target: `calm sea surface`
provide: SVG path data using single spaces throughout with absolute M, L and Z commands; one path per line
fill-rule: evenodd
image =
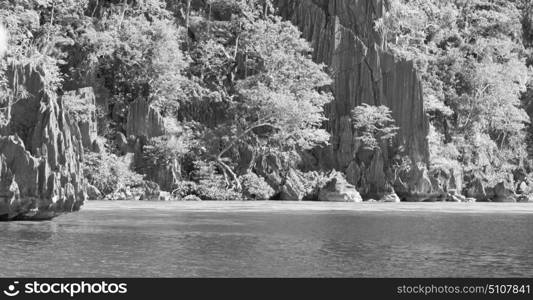
M 64 215 L 52 221 L 0 223 L 0 276 L 19 277 L 29 276 L 44 277 L 271 277 L 460 277 L 533 276 L 533 204 L 346 204 L 257 202 L 253 203 L 153 203 L 131 202 L 90 202 L 78 213 Z

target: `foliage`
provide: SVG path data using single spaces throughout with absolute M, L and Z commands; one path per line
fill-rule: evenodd
M 527 40 L 521 40 L 528 35 L 522 30 L 527 28 L 526 13 L 527 1 L 481 0 L 467 1 L 423 0 L 392 0 L 390 4 L 390 9 L 375 27 L 386 36 L 390 50 L 400 57 L 414 60 L 424 84 L 425 106 L 434 130 L 430 138 L 431 168 L 456 168 L 459 164 L 464 170 L 465 178 L 477 178 L 490 185 L 503 181 L 512 182 L 514 171 L 523 168 L 528 158 L 525 146 L 529 117 L 523 109 L 521 100 L 525 92 L 530 74 L 526 66 L 527 51 Z
M 191 152 L 196 145 L 194 134 L 188 127 L 181 127 L 174 132 L 175 133 L 150 139 L 143 148 L 143 158 L 148 165 L 158 166 L 165 165 L 173 161 L 182 159 L 186 154 Z
M 69 114 L 74 120 L 83 121 L 87 121 L 91 120 L 91 116 L 96 114 L 97 110 L 97 106 L 91 103 L 87 103 L 83 97 L 70 97 L 65 95 L 61 98 L 63 98 L 63 104 Z
M 84 159 L 83 166 L 84 176 L 87 178 L 88 182 L 100 190 L 103 194 L 107 195 L 125 187 L 139 186 L 143 180 L 143 176 L 136 173 L 130 170 L 130 165 L 126 159 L 117 157 L 113 154 L 103 153 L 86 153 Z
M 258 200 L 270 200 L 274 196 L 275 192 L 265 180 L 264 178 L 260 177 L 254 173 L 251 172 L 239 177 L 239 179 L 243 188 L 243 194 L 247 199 Z
M 112 15 L 106 19 L 101 20 L 101 26 L 106 29 L 102 32 L 97 31 L 93 35 L 94 43 L 105 46 L 107 51 L 99 60 L 99 72 L 106 80 L 106 86 L 115 96 L 115 101 L 124 101 L 128 102 L 140 97 L 148 99 L 153 105 L 164 112 L 175 113 L 180 97 L 184 97 L 182 93 L 181 84 L 185 79 L 181 73 L 187 66 L 187 58 L 180 50 L 180 43 L 181 31 L 169 20 L 163 19 L 149 20 L 143 15 L 134 15 L 123 18 L 119 15 Z
M 394 120 L 391 116 L 391 112 L 389 108 L 385 106 L 373 106 L 366 104 L 356 107 L 352 112 L 352 119 L 357 138 L 362 141 L 365 147 L 371 150 L 380 149 L 380 141 L 386 141 L 392 139 L 396 134 L 399 128 L 394 125 Z
M 182 197 L 182 201 L 186 201 L 186 202 L 188 201 L 192 202 L 203 201 L 197 196 L 193 195 L 189 195 L 187 196 L 183 198 Z
M 291 24 L 269 15 L 258 14 L 255 6 L 259 4 L 253 1 L 248 4 L 241 2 L 240 15 L 234 16 L 227 27 L 235 29 L 229 43 L 227 39 L 220 41 L 215 37 L 198 43 L 199 52 L 193 56 L 192 71 L 200 77 L 202 84 L 209 92 L 210 97 L 214 95 L 225 103 L 228 118 L 207 133 L 208 149 L 223 172 L 239 190 L 240 186 L 232 161 L 232 153 L 237 147 L 250 146 L 256 149 L 277 149 L 283 151 L 289 151 L 297 149 L 309 149 L 317 145 L 327 143 L 329 135 L 321 126 L 325 120 L 323 106 L 332 99 L 330 94 L 320 90 L 332 82 L 324 70 L 324 66 L 314 63 L 309 56 L 311 50 L 307 42 L 301 38 L 298 29 Z
M 173 193 L 172 191 L 173 196 L 177 197 L 178 199 L 182 199 L 190 195 L 196 195 L 198 188 L 197 184 L 195 182 L 187 181 L 180 181 L 174 188 Z

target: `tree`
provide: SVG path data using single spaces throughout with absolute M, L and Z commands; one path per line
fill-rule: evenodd
M 395 121 L 391 116 L 391 112 L 389 108 L 385 106 L 373 106 L 366 104 L 355 107 L 352 112 L 352 119 L 357 138 L 362 142 L 364 147 L 370 150 L 376 150 L 381 148 L 380 145 L 381 142 L 391 140 L 396 135 L 399 128 L 394 125 Z
M 226 132 L 222 148 L 215 156 L 216 162 L 232 177 L 240 189 L 236 174 L 225 160 L 227 153 L 241 143 L 283 151 L 289 151 L 297 149 L 309 149 L 321 143 L 327 143 L 330 135 L 321 127 L 324 119 L 323 106 L 331 100 L 331 95 L 319 90 L 332 82 L 324 70 L 324 66 L 314 63 L 309 56 L 311 50 L 307 42 L 300 38 L 298 30 L 291 24 L 274 17 L 247 22 L 240 38 L 239 56 L 246 57 L 244 62 L 245 74 L 251 74 L 236 82 L 235 88 L 237 93 L 235 99 L 231 104 L 231 109 L 235 114 L 235 118 L 222 125 Z

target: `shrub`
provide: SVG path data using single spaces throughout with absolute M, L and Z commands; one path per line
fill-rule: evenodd
M 86 153 L 83 166 L 84 175 L 89 182 L 89 183 L 99 189 L 103 194 L 108 195 L 122 188 L 127 187 L 140 186 L 143 182 L 143 176 L 136 173 L 130 170 L 130 166 L 127 157 L 117 157 L 116 155 L 107 153 Z
M 226 184 L 221 175 L 215 175 L 211 178 L 200 180 L 198 183 L 190 181 L 182 181 L 178 183 L 172 193 L 177 199 L 183 200 L 190 196 L 194 196 L 198 197 L 202 200 L 221 201 L 241 200 L 243 195 L 233 190 L 226 188 Z
M 203 200 L 201 199 L 197 196 L 193 195 L 189 195 L 185 197 L 181 200 L 185 201 L 190 202 L 196 201 L 194 202 L 201 201 Z
M 217 175 L 212 178 L 201 180 L 198 185 L 197 196 L 204 200 L 223 201 L 227 201 L 242 200 L 242 195 L 239 193 L 231 189 L 228 189 L 225 181 L 221 175 Z
M 269 200 L 274 196 L 275 192 L 270 185 L 266 182 L 264 178 L 258 176 L 254 173 L 248 173 L 248 174 L 241 176 L 240 179 L 243 191 L 243 195 L 246 199 L 259 200 Z
M 180 181 L 174 188 L 173 193 L 172 191 L 173 196 L 177 197 L 178 199 L 182 199 L 188 196 L 192 195 L 196 195 L 198 191 L 198 186 L 195 182 L 187 181 Z

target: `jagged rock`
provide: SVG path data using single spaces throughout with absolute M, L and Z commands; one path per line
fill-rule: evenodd
M 348 183 L 344 177 L 341 173 L 335 173 L 332 177 L 320 191 L 319 194 L 319 201 L 338 202 L 362 202 L 362 198 L 354 186 Z
M 7 73 L 8 82 L 12 86 L 15 81 L 24 86 L 28 95 L 26 99 L 21 99 L 12 105 L 9 123 L 4 130 L 9 136 L 0 137 L 0 151 L 2 168 L 0 181 L 4 190 L 0 191 L 4 195 L 0 200 L 0 219 L 49 219 L 62 213 L 76 211 L 82 206 L 86 198 L 85 183 L 80 164 L 83 159 L 83 150 L 80 131 L 75 121 L 70 118 L 63 108 L 62 102 L 46 88 L 45 74 L 41 69 L 26 65 L 18 65 L 9 69 Z
M 299 200 L 297 201 L 303 200 L 306 195 L 307 191 L 305 185 L 304 180 L 301 174 L 294 169 L 290 169 L 285 179 L 285 184 L 281 187 L 280 200 L 292 201 Z
M 447 168 L 439 167 L 433 167 L 429 172 L 429 176 L 432 186 L 433 192 L 444 193 L 454 190 L 461 192 L 463 191 L 463 181 L 462 183 L 463 176 L 462 169 L 458 166 L 452 166 Z
M 353 162 L 359 151 L 350 118 L 353 108 L 364 103 L 375 105 L 386 105 L 391 109 L 392 115 L 400 129 L 392 144 L 393 147 L 403 146 L 412 163 L 427 166 L 429 159 L 428 144 L 426 138 L 429 128 L 427 118 L 423 108 L 422 86 L 412 62 L 400 60 L 387 52 L 382 36 L 375 29 L 375 21 L 384 15 L 385 9 L 385 0 L 360 0 L 356 1 L 342 0 L 319 1 L 313 0 L 277 0 L 275 3 L 283 17 L 292 21 L 302 32 L 304 37 L 311 43 L 314 50 L 313 57 L 316 62 L 322 62 L 330 66 L 333 72 L 334 82 L 332 87 L 335 100 L 328 105 L 329 117 L 328 129 L 332 135 L 330 148 L 323 150 L 333 157 L 327 160 L 327 168 L 347 171 L 351 183 L 356 184 L 358 170 L 353 164 L 361 161 Z M 389 161 L 376 160 L 369 171 L 362 171 L 363 165 L 358 167 L 368 179 L 362 183 L 378 190 L 383 189 L 386 182 L 381 175 L 387 172 L 379 167 L 391 165 Z M 424 192 L 427 178 L 409 178 L 404 181 L 409 185 L 416 183 L 416 187 L 408 186 L 411 192 Z M 390 149 L 384 149 L 384 157 L 389 157 Z M 424 175 L 422 172 L 409 174 L 413 176 Z M 371 190 L 370 187 L 362 187 L 362 190 Z M 366 168 L 372 165 L 366 162 Z
M 166 133 L 164 121 L 162 117 L 157 110 L 153 108 L 143 99 L 138 99 L 130 104 L 127 118 L 126 131 L 127 136 L 143 137 L 148 138 L 156 137 L 164 135 Z
M 474 180 L 470 182 L 468 187 L 466 189 L 465 193 L 467 197 L 483 200 L 487 199 L 487 193 L 486 189 L 484 185 L 480 179 L 474 179 Z
M 294 201 L 299 201 L 304 199 L 307 191 L 302 174 L 287 162 L 283 161 L 281 158 L 274 154 L 268 154 L 260 157 L 255 165 L 254 170 L 256 174 L 264 178 L 265 180 L 272 188 L 278 196 L 277 200 Z
M 90 184 L 88 184 L 87 187 L 87 196 L 89 200 L 98 200 L 103 198 L 103 196 L 99 189 L 94 186 Z
M 501 182 L 494 187 L 494 195 L 495 193 L 493 200 L 495 202 L 517 202 L 517 197 L 515 193 L 511 190 L 507 188 L 503 182 Z
M 411 167 L 410 176 L 410 180 L 408 181 L 408 185 L 410 193 L 415 194 L 427 194 L 434 193 L 431 181 L 429 177 L 428 170 L 425 166 L 415 166 L 417 165 Z
M 157 183 L 163 191 L 171 191 L 181 179 L 181 167 L 177 159 L 173 159 L 166 161 L 158 161 L 155 163 L 152 161 L 139 161 L 143 159 L 138 157 L 136 155 L 136 169 L 142 172 L 141 173 L 146 175 L 148 179 Z
M 115 143 L 120 152 L 121 155 L 124 155 L 128 153 L 129 151 L 128 141 L 123 133 L 119 132 L 117 132 L 115 136 Z
M 159 184 L 162 190 L 167 191 L 171 191 L 174 186 L 181 178 L 181 167 L 177 159 L 154 166 L 153 162 L 146 163 L 143 158 L 143 148 L 148 140 L 151 138 L 162 136 L 166 134 L 165 122 L 163 118 L 157 110 L 153 108 L 143 99 L 139 99 L 130 104 L 126 129 L 127 135 L 134 144 L 133 149 L 129 149 L 126 140 L 126 144 L 121 151 L 134 151 L 136 158 L 135 169 L 146 175 L 148 179 Z
M 97 137 L 97 129 L 96 112 L 94 109 L 89 115 L 85 115 L 82 117 L 78 117 L 77 120 L 81 135 L 81 139 L 83 146 L 90 149 Z M 76 103 L 85 107 L 92 107 L 96 110 L 96 104 L 95 95 L 92 87 L 87 87 L 71 91 L 67 91 L 62 97 L 63 103 Z

